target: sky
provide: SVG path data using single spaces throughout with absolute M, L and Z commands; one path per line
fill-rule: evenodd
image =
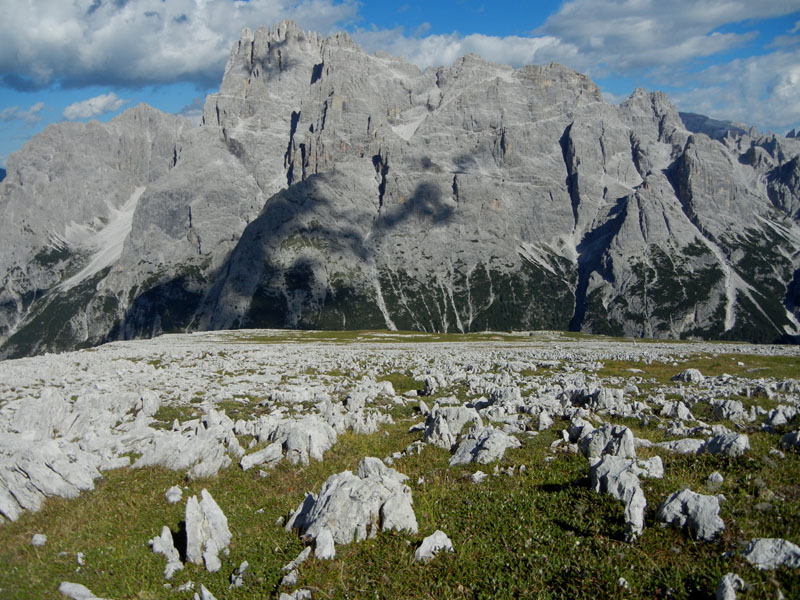
M 199 120 L 204 96 L 218 89 L 230 49 L 244 27 L 270 26 L 286 18 L 295 20 L 302 29 L 328 34 L 345 31 L 368 52 L 381 50 L 407 59 L 422 68 L 449 64 L 471 51 L 491 61 L 515 66 L 559 62 L 589 75 L 600 86 L 609 102 L 620 103 L 638 87 L 666 91 L 679 110 L 755 125 L 763 132 L 785 133 L 800 126 L 800 0 L 457 0 L 392 2 L 373 0 L 0 0 L 0 167 L 5 166 L 8 156 L 49 124 L 64 121 L 106 120 L 143 101 L 161 110 Z

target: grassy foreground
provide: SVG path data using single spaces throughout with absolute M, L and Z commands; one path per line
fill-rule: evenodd
M 644 535 L 633 544 L 623 542 L 623 504 L 588 489 L 588 469 L 585 457 L 549 449 L 567 422 L 557 422 L 553 428 L 534 436 L 522 436 L 523 448 L 508 451 L 498 467 L 515 473 L 492 475 L 482 484 L 473 484 L 468 477 L 479 468 L 491 474 L 494 466 L 448 467 L 449 452 L 428 446 L 420 454 L 404 457 L 393 466 L 409 476 L 420 534 L 385 533 L 361 543 L 337 547 L 334 561 L 309 560 L 301 566 L 298 587 L 309 589 L 316 598 L 710 598 L 724 573 L 736 572 L 749 584 L 742 598 L 800 597 L 800 573 L 796 570 L 758 571 L 736 556 L 724 557 L 725 552 L 740 550 L 753 537 L 781 537 L 800 545 L 800 455 L 789 451 L 782 460 L 770 453 L 779 440 L 778 435 L 748 430 L 752 450 L 742 458 L 672 456 L 663 452 L 666 478 L 643 482 L 648 503 Z M 421 421 L 414 401 L 407 406 L 391 408 L 396 423 L 373 435 L 343 434 L 321 462 L 297 468 L 283 462 L 262 478 L 256 469 L 245 472 L 234 466 L 209 479 L 188 481 L 179 473 L 154 468 L 109 470 L 93 491 L 73 500 L 49 499 L 41 511 L 0 526 L 0 598 L 57 598 L 60 581 L 83 583 L 100 597 L 121 599 L 190 598 L 192 593 L 176 589 L 187 580 L 204 585 L 218 598 L 275 598 L 280 592 L 281 568 L 303 550 L 302 542 L 275 522 L 297 507 L 306 491 L 317 492 L 329 475 L 356 467 L 364 456 L 387 457 L 421 438 L 421 433 L 408 433 L 409 425 Z M 166 559 L 152 553 L 146 543 L 166 525 L 176 532 L 182 519 L 186 498 L 207 488 L 228 518 L 233 540 L 220 572 L 213 574 L 189 564 L 168 583 L 162 578 Z M 723 536 L 712 542 L 696 542 L 686 531 L 660 527 L 654 518 L 657 504 L 682 486 L 701 493 L 723 493 L 721 516 L 727 525 Z M 679 367 L 696 366 L 707 375 L 726 373 L 743 377 L 800 378 L 799 358 L 735 354 L 693 356 Z M 633 367 L 655 387 L 680 369 L 669 363 L 607 362 L 598 376 L 625 378 Z M 441 555 L 426 565 L 413 562 L 414 548 L 437 528 L 452 538 L 456 554 Z M 397 393 L 422 386 L 407 373 L 389 372 L 382 377 L 393 382 Z M 245 559 L 250 565 L 243 588 L 229 589 L 229 574 Z M 163 492 L 175 483 L 184 487 L 184 500 L 174 506 L 167 503 Z M 640 436 L 658 441 L 660 431 L 625 422 Z M 705 480 L 715 470 L 726 476 L 720 489 L 710 491 Z M 48 544 L 36 549 L 30 542 L 33 533 L 47 534 Z M 248 343 L 284 343 L 288 340 L 248 339 Z M 464 401 L 464 390 L 439 390 L 442 395 L 456 394 Z M 79 567 L 76 553 L 83 553 L 85 565 Z M 639 456 L 647 459 L 653 453 L 640 449 Z

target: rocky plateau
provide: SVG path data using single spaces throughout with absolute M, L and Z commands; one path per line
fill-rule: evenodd
M 381 332 L 353 334 L 255 330 L 167 335 L 151 340 L 118 342 L 87 350 L 0 362 L 0 537 L 7 537 L 0 568 L 0 593 L 24 598 L 58 590 L 66 597 L 256 597 L 323 598 L 441 577 L 443 598 L 462 586 L 498 585 L 485 567 L 468 578 L 468 561 L 498 562 L 493 577 L 510 576 L 508 594 L 535 593 L 565 597 L 618 593 L 628 597 L 680 597 L 693 594 L 723 598 L 789 597 L 800 588 L 798 520 L 800 353 L 796 346 L 625 341 L 552 332 L 477 335 L 456 340 L 440 335 Z M 89 512 L 110 511 L 115 539 L 95 538 L 93 518 L 71 538 L 53 514 L 83 500 Z M 589 588 L 561 576 L 557 561 L 574 552 L 582 573 L 608 554 L 614 568 L 593 574 Z M 342 574 L 350 562 L 362 573 L 388 544 L 387 578 L 360 586 L 358 573 Z M 492 497 L 504 503 L 523 497 L 517 508 L 491 513 Z M 306 472 L 318 472 L 310 490 L 291 484 Z M 429 592 L 401 588 L 382 593 L 424 598 Z M 114 478 L 121 491 L 102 501 L 107 478 Z M 517 573 L 511 565 L 527 561 L 541 566 Z M 765 375 L 774 364 L 790 376 Z M 478 526 L 489 527 L 495 535 L 471 533 Z M 553 525 L 540 536 L 532 523 Z M 518 529 L 514 523 L 528 515 L 531 524 Z M 26 568 L 48 572 L 19 578 Z M 338 576 L 324 580 L 331 561 Z M 266 495 L 290 482 L 278 498 Z M 125 573 L 148 573 L 128 582 Z M 380 447 L 396 449 L 375 457 Z M 630 561 L 614 559 L 632 551 Z

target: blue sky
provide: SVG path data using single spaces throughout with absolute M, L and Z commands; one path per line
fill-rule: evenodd
M 800 0 L 577 0 L 557 1 L 455 0 L 396 3 L 362 0 L 55 0 L 0 0 L 0 152 L 0 166 L 28 139 L 49 124 L 65 120 L 107 119 L 140 102 L 197 119 L 203 96 L 217 89 L 231 45 L 237 40 L 242 26 L 253 28 L 292 18 L 303 28 L 327 34 L 345 30 L 367 51 L 383 50 L 425 67 L 450 64 L 461 55 L 475 51 L 488 60 L 515 65 L 560 62 L 592 76 L 612 103 L 621 101 L 637 87 L 665 90 L 679 109 L 757 125 L 761 130 L 783 133 L 800 125 Z

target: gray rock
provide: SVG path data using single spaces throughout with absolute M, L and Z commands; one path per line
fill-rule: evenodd
M 714 490 L 718 490 L 721 486 L 724 481 L 724 477 L 718 471 L 714 471 L 716 472 L 711 473 L 706 480 L 706 485 L 709 489 Z
M 187 546 L 186 553 L 187 561 L 197 564 L 204 564 L 209 572 L 215 572 L 222 566 L 218 554 L 226 549 L 232 537 L 225 515 L 209 493 L 204 488 L 201 492 L 201 499 L 198 503 L 197 497 L 193 496 L 187 501 L 185 517 L 187 537 Z
M 676 418 L 682 421 L 695 420 L 693 415 L 685 403 L 681 401 L 671 402 L 668 401 L 664 403 L 660 412 L 661 416 Z
M 627 405 L 624 400 L 624 393 L 622 389 L 603 388 L 597 390 L 592 396 L 589 405 L 592 410 L 598 413 L 605 413 L 624 416 L 630 412 Z
M 244 586 L 244 578 L 247 571 L 249 567 L 249 563 L 247 561 L 243 561 L 240 566 L 236 568 L 230 577 L 230 588 L 239 588 Z
M 434 558 L 435 555 L 441 552 L 454 552 L 454 548 L 452 542 L 448 536 L 440 530 L 436 530 L 434 533 L 424 539 L 422 543 L 415 552 L 414 559 L 417 562 L 426 562 Z
M 710 540 L 724 530 L 725 524 L 719 516 L 719 501 L 717 497 L 698 494 L 688 489 L 683 489 L 675 492 L 659 505 L 657 512 L 657 517 L 659 521 L 681 527 L 687 526 L 696 538 L 702 540 Z
M 548 429 L 553 426 L 554 422 L 552 418 L 547 411 L 541 411 L 538 416 L 538 431 L 543 431 Z
M 765 428 L 769 429 L 789 424 L 797 415 L 799 411 L 794 406 L 780 405 L 769 412 L 764 424 Z
M 573 416 L 567 429 L 568 441 L 575 443 L 595 429 L 591 423 L 578 416 Z
M 713 415 L 716 420 L 728 420 L 740 422 L 748 420 L 748 414 L 743 405 L 742 402 L 735 400 L 722 400 L 714 402 L 713 406 Z
M 281 587 L 293 587 L 297 584 L 298 576 L 298 572 L 295 570 L 291 570 L 282 578 L 280 583 Z
M 578 444 L 583 454 L 588 458 L 598 458 L 605 455 L 611 455 L 626 458 L 636 458 L 634 436 L 631 430 L 624 426 L 605 424 L 581 436 L 578 440 Z
M 744 591 L 746 586 L 745 582 L 737 575 L 733 573 L 726 573 L 719 582 L 716 591 L 716 600 L 737 600 L 737 591 Z
M 331 532 L 327 527 L 322 527 L 315 540 L 315 558 L 319 560 L 329 560 L 335 558 L 335 546 L 333 536 Z
M 778 538 L 757 538 L 752 540 L 745 550 L 741 554 L 749 563 L 762 570 L 769 569 L 775 569 L 781 566 L 786 566 L 792 568 L 796 568 L 800 567 L 800 547 L 788 541 Z
M 639 461 L 611 455 L 606 455 L 601 458 L 590 459 L 590 467 L 589 472 L 591 488 L 600 493 L 606 493 L 621 501 L 625 506 L 624 516 L 626 525 L 626 539 L 632 542 L 642 533 L 644 526 L 644 511 L 647 503 L 638 477 L 653 478 L 663 478 L 663 466 L 659 457 L 654 457 L 646 461 Z
M 702 452 L 706 447 L 706 441 L 698 439 L 687 438 L 652 444 L 652 447 L 659 448 L 678 454 L 696 455 Z
M 298 556 L 289 563 L 282 567 L 282 571 L 286 573 L 296 571 L 299 566 L 300 565 L 307 560 L 310 555 L 312 550 L 310 545 L 302 550 Z
M 272 466 L 281 460 L 283 456 L 283 450 L 281 442 L 274 442 L 263 449 L 254 453 L 246 455 L 241 459 L 240 464 L 241 468 L 246 471 L 254 466 L 265 465 Z
M 682 371 L 672 377 L 671 381 L 683 382 L 696 384 L 701 383 L 706 379 L 699 370 L 694 368 L 690 368 Z
M 286 526 L 287 531 L 297 530 L 299 534 L 315 540 L 323 528 L 328 528 L 336 544 L 347 544 L 353 541 L 360 541 L 377 534 L 378 529 L 397 529 L 416 533 L 418 528 L 412 505 L 411 489 L 403 482 L 407 477 L 387 467 L 377 458 L 367 457 L 360 463 L 357 476 L 348 471 L 333 475 L 323 484 L 318 497 L 308 494 L 297 510 L 293 513 Z
M 36 547 L 40 547 L 45 545 L 47 541 L 47 536 L 43 534 L 33 534 L 31 544 Z
M 202 584 L 200 586 L 200 590 L 199 594 L 195 593 L 193 597 L 196 600 L 216 600 L 212 593 Z
M 644 512 L 646 505 L 646 500 L 638 477 L 634 469 L 635 461 L 609 455 L 590 461 L 590 485 L 596 492 L 609 494 L 625 504 L 624 515 L 626 526 L 626 540 L 633 541 L 642 533 L 644 526 Z
M 445 449 L 450 450 L 457 443 L 459 434 L 467 424 L 479 428 L 484 427 L 480 416 L 475 409 L 460 406 L 454 407 L 448 407 L 435 406 L 426 418 L 426 429 L 423 436 L 423 441 Z
M 172 578 L 175 572 L 184 569 L 180 559 L 180 555 L 174 544 L 172 533 L 168 527 L 164 526 L 160 535 L 151 539 L 148 543 L 154 552 L 165 556 L 167 563 L 164 573 L 164 577 L 168 580 Z
M 165 496 L 167 500 L 170 504 L 174 504 L 180 502 L 182 498 L 183 491 L 180 487 L 176 486 L 172 486 L 166 491 Z
M 475 484 L 481 483 L 486 480 L 489 475 L 479 470 L 472 474 L 471 479 L 472 483 Z
M 133 465 L 134 468 L 159 465 L 172 470 L 186 470 L 191 479 L 210 477 L 217 474 L 220 469 L 227 468 L 231 463 L 229 448 L 239 448 L 233 430 L 233 423 L 228 417 L 210 408 L 202 422 L 192 429 L 184 432 L 168 431 L 154 432 L 149 443 L 142 450 L 142 454 Z
M 97 597 L 87 588 L 81 584 L 66 582 L 62 582 L 59 586 L 59 592 L 63 595 L 74 600 L 104 600 Z
M 487 464 L 502 459 L 507 448 L 520 448 L 521 444 L 518 439 L 492 427 L 487 427 L 482 429 L 473 429 L 467 435 L 463 437 L 454 454 L 449 461 L 450 466 L 469 464 L 473 462 L 480 464 Z
M 281 422 L 270 438 L 282 445 L 285 457 L 288 462 L 294 465 L 299 464 L 308 465 L 310 457 L 318 461 L 322 461 L 324 453 L 334 445 L 337 439 L 336 431 L 327 423 L 315 415 L 309 415 L 298 419 L 294 419 Z
M 709 439 L 704 449 L 707 453 L 718 454 L 733 457 L 741 456 L 750 449 L 749 440 L 745 434 L 738 434 L 734 432 L 720 434 Z

